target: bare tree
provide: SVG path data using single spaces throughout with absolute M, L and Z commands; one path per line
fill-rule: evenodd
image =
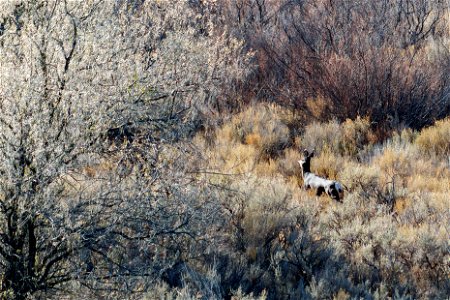
M 216 211 L 214 206 L 205 204 L 205 198 L 194 196 L 183 168 L 167 167 L 187 150 L 179 146 L 171 146 L 164 141 L 177 141 L 194 126 L 199 114 L 217 106 L 222 87 L 241 75 L 249 58 L 235 59 L 242 51 L 242 43 L 230 37 L 225 30 L 217 31 L 209 20 L 199 24 L 191 21 L 198 16 L 190 2 L 151 1 L 147 3 L 95 1 L 84 2 L 55 0 L 2 2 L 1 6 L 0 59 L 0 122 L 1 126 L 0 143 L 0 297 L 22 299 L 39 292 L 49 293 L 75 280 L 95 288 L 100 283 L 112 284 L 121 278 L 159 278 L 171 265 L 168 261 L 157 263 L 155 259 L 165 248 L 167 260 L 174 261 L 189 244 L 185 239 L 197 240 L 205 218 Z M 112 145 L 106 141 L 117 133 L 129 135 L 123 142 Z M 134 246 L 138 253 L 125 251 Z M 123 261 L 124 252 L 131 257 Z
M 248 81 L 248 96 L 265 101 L 274 101 L 291 107 L 315 119 L 326 120 L 334 117 L 343 120 L 360 116 L 370 116 L 379 129 L 406 126 L 420 128 L 432 122 L 434 118 L 443 118 L 449 110 L 448 85 L 448 32 L 447 27 L 448 3 L 444 1 L 388 1 L 292 1 L 231 1 L 228 12 L 231 20 L 240 20 L 235 27 L 245 38 L 249 46 L 254 49 L 259 68 Z M 258 4 L 264 4 L 264 23 L 255 22 Z

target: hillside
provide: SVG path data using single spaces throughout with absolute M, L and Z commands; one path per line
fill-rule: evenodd
M 447 299 L 450 295 L 450 71 L 450 3 L 438 0 L 355 1 L 225 0 L 153 0 L 31 1 L 0 1 L 0 299 L 421 299 Z M 342 186 L 343 198 L 335 197 Z

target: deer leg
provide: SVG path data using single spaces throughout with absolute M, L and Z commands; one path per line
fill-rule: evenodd
M 326 191 L 325 190 L 324 187 L 318 187 L 317 191 L 316 192 L 316 196 L 321 196 L 322 193 Z

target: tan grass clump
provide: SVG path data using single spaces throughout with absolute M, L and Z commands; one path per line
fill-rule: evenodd
M 372 164 L 379 169 L 377 192 L 378 194 L 378 200 L 389 205 L 393 210 L 395 206 L 395 202 L 398 198 L 407 196 L 408 190 L 407 182 L 409 177 L 413 171 L 413 166 L 414 158 L 413 154 L 403 149 L 398 149 L 387 147 L 381 155 L 374 158 Z
M 255 149 L 253 146 L 236 143 L 224 143 L 222 144 L 218 144 L 212 151 L 208 153 L 208 169 L 229 174 L 239 174 L 249 172 L 253 170 L 255 165 L 255 158 L 257 154 Z
M 342 129 L 342 138 L 340 142 L 340 149 L 343 154 L 351 156 L 356 156 L 370 141 L 374 141 L 373 135 L 370 129 L 370 122 L 368 118 L 362 118 L 358 116 L 356 120 L 352 120 L 348 119 L 341 125 Z
M 283 150 L 292 143 L 289 127 L 285 124 L 290 121 L 290 116 L 287 110 L 275 105 L 259 104 L 250 107 L 246 110 L 232 118 L 231 124 L 224 127 L 224 132 L 218 134 L 218 140 L 222 137 L 233 140 L 240 143 L 254 146 L 258 150 L 258 155 L 257 159 L 267 160 L 279 156 Z
M 257 175 L 261 176 L 274 177 L 278 175 L 278 169 L 277 162 L 273 159 L 269 158 L 268 160 L 261 160 L 256 163 L 255 166 L 254 170 Z
M 412 161 L 407 152 L 403 151 L 399 151 L 395 149 L 390 148 L 386 148 L 380 156 L 376 157 L 373 163 L 380 167 L 381 172 L 386 174 L 393 175 L 397 175 L 406 176 L 411 174 L 412 166 L 413 161 Z
M 313 123 L 305 127 L 305 132 L 302 138 L 302 147 L 310 149 L 315 148 L 318 152 L 328 149 L 332 152 L 343 156 L 345 155 L 353 157 L 357 156 L 364 148 L 372 144 L 376 141 L 374 135 L 370 129 L 370 122 L 368 118 L 357 117 L 356 120 L 347 119 L 344 123 L 340 124 L 335 120 L 330 121 L 327 123 Z
M 314 98 L 308 98 L 306 101 L 306 106 L 308 110 L 309 114 L 310 112 L 314 118 L 318 120 L 322 120 L 327 117 L 328 117 L 330 113 L 328 109 L 329 105 L 330 105 L 330 101 L 321 96 Z
M 434 126 L 429 127 L 422 130 L 416 139 L 416 143 L 420 149 L 430 154 L 432 153 L 438 155 L 446 156 L 450 155 L 450 117 L 436 122 Z
M 420 174 L 416 174 L 410 177 L 408 181 L 408 188 L 410 192 L 422 192 L 420 191 L 438 192 L 448 189 L 449 181 L 450 179 L 424 176 Z
M 206 143 L 202 135 L 197 135 L 193 141 L 197 148 L 202 151 L 208 163 L 208 168 L 220 172 L 238 174 L 253 172 L 261 176 L 275 176 L 280 172 L 286 176 L 295 176 L 299 174 L 293 161 L 289 167 L 287 160 L 286 153 L 293 158 L 299 159 L 299 156 L 289 151 L 285 153 L 284 149 L 293 144 L 298 143 L 299 138 L 293 138 L 287 124 L 292 125 L 295 121 L 295 117 L 286 110 L 275 105 L 261 104 L 257 104 L 238 114 L 232 117 L 221 127 L 216 129 L 214 135 L 216 138 L 214 144 L 210 147 L 206 147 Z M 277 162 L 279 158 L 283 159 L 282 165 Z
M 343 161 L 343 159 L 339 157 L 332 152 L 328 149 L 323 150 L 318 156 L 313 158 L 311 162 L 311 168 L 313 172 L 321 176 L 331 179 L 337 179 L 337 176 Z
M 306 126 L 305 131 L 303 135 L 301 140 L 301 144 L 302 148 L 311 149 L 315 149 L 317 153 L 322 152 L 323 149 L 327 148 L 333 151 L 333 152 L 337 152 L 339 148 L 339 142 L 341 138 L 342 134 L 341 129 L 339 124 L 335 119 L 327 123 L 319 123 L 315 122 L 310 124 Z
M 345 161 L 339 174 L 340 176 L 340 180 L 352 191 L 358 188 L 358 187 L 373 184 L 378 182 L 379 173 L 379 168 L 372 165 L 360 164 L 353 161 Z
M 300 178 L 301 176 L 301 170 L 299 165 L 297 162 L 302 158 L 302 154 L 295 148 L 288 148 L 290 149 L 286 149 L 283 153 L 284 155 L 277 160 L 278 164 L 278 172 L 287 177 L 295 177 Z

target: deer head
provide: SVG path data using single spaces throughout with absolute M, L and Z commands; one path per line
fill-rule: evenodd
M 314 150 L 310 151 L 312 152 L 310 154 L 307 149 L 304 149 L 303 153 L 304 155 L 303 159 L 299 160 L 298 163 L 299 163 L 302 170 L 303 175 L 304 174 L 308 172 L 311 172 L 310 167 L 310 163 L 311 159 L 314 155 Z

